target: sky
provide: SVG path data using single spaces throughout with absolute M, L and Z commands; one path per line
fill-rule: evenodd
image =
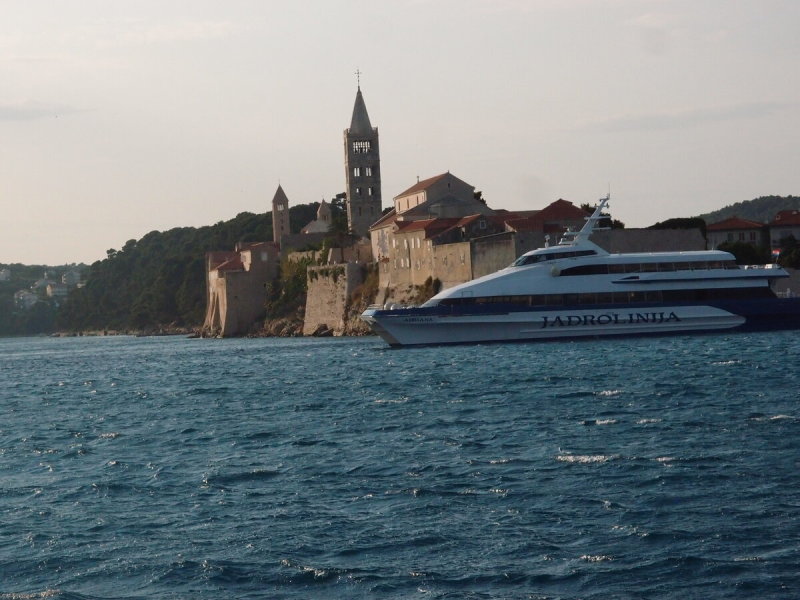
M 329 199 L 345 189 L 343 130 L 349 125 L 357 88 L 356 69 L 372 124 L 380 130 L 383 205 L 417 181 L 448 171 L 475 186 L 494 209 L 536 210 L 561 197 L 580 205 L 611 193 L 610 213 L 629 227 L 644 227 L 668 218 L 692 216 L 763 195 L 800 195 L 800 1 L 784 0 L 297 0 L 291 2 L 267 0 L 0 0 L 0 263 L 49 264 L 90 263 L 154 230 L 210 225 L 245 212 L 266 213 L 279 183 L 293 205 Z

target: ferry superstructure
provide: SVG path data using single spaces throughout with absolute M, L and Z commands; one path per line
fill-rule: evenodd
M 777 264 L 738 266 L 732 253 L 716 250 L 703 251 L 611 254 L 588 239 L 602 218 L 609 198 L 605 197 L 599 203 L 580 232 L 567 232 L 558 244 L 524 253 L 510 266 L 492 274 L 444 290 L 419 307 L 372 306 L 360 316 L 391 346 L 538 340 L 616 335 L 643 335 L 743 329 L 777 329 L 800 328 L 800 298 L 777 297 L 771 283 L 789 274 Z

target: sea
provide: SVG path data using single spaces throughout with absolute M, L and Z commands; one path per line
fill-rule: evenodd
M 391 349 L 377 338 L 190 339 L 179 337 L 0 338 L 0 600 L 190 599 L 660 599 L 799 598 L 800 590 L 800 331 Z

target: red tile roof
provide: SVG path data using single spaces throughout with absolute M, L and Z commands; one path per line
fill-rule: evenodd
M 528 211 L 510 212 L 506 211 L 502 214 L 497 215 L 508 228 L 515 231 L 541 231 L 553 233 L 563 231 L 561 224 L 565 221 L 583 221 L 589 215 L 584 210 L 563 199 L 559 199 L 539 211 Z
M 707 231 L 719 231 L 742 230 L 762 229 L 765 224 L 733 216 L 722 221 L 707 225 Z
M 778 213 L 770 224 L 772 226 L 796 226 L 800 225 L 800 211 L 796 210 L 785 210 Z
M 396 233 L 410 233 L 416 231 L 425 231 L 425 238 L 431 238 L 457 225 L 461 219 L 455 218 L 437 218 L 435 219 L 430 219 L 411 221 L 398 221 L 396 224 L 397 228 Z
M 243 270 L 244 266 L 242 262 L 238 256 L 234 259 L 232 259 L 221 264 L 216 267 L 216 270 L 220 272 L 233 271 Z
M 231 260 L 235 260 L 239 258 L 238 252 L 232 251 L 214 251 L 207 253 L 208 259 L 208 263 L 210 270 L 214 270 L 219 266 Z
M 397 213 L 393 207 L 391 210 L 381 217 L 374 223 L 370 226 L 370 230 L 377 228 L 383 227 L 394 223 L 397 218 Z
M 406 190 L 402 192 L 396 197 L 400 197 L 408 195 L 422 191 L 426 189 L 447 175 L 449 173 L 444 173 L 418 182 L 414 185 Z
M 544 208 L 534 216 L 542 221 L 583 220 L 590 214 L 570 202 L 563 199 L 558 199 Z

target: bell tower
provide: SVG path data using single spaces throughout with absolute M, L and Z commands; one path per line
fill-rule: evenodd
M 273 241 L 279 245 L 283 235 L 289 235 L 290 229 L 288 199 L 280 184 L 279 184 L 272 201 L 272 213 Z
M 378 129 L 371 126 L 365 103 L 360 88 L 360 72 L 356 71 L 359 81 L 350 127 L 344 131 L 346 186 L 346 199 L 348 226 L 350 232 L 362 237 L 368 236 L 368 228 L 380 218 L 382 209 Z

